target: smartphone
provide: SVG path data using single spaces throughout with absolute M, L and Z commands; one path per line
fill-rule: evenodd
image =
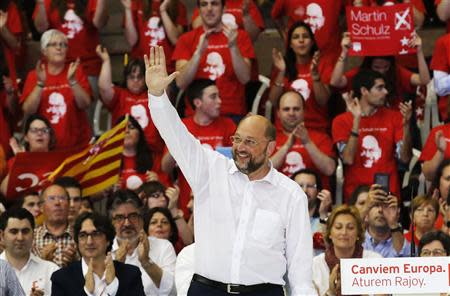
M 388 194 L 390 190 L 389 191 L 390 185 L 390 175 L 385 173 L 376 173 L 374 177 L 374 184 L 377 184 L 381 186 L 381 190 L 382 189 Z

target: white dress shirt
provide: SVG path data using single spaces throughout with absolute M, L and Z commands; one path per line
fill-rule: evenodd
M 59 269 L 59 268 L 55 263 L 48 261 L 42 259 L 35 255 L 31 253 L 28 261 L 20 271 L 13 267 L 13 269 L 26 295 L 30 295 L 31 290 L 34 284 L 34 287 L 44 291 L 44 296 L 51 295 L 51 281 L 50 279 L 53 272 Z M 7 261 L 6 254 L 6 250 L 0 255 L 0 259 Z
M 125 263 L 139 267 L 142 274 L 142 280 L 144 291 L 147 296 L 159 296 L 176 295 L 176 291 L 174 283 L 174 273 L 176 261 L 176 253 L 171 243 L 167 240 L 153 237 L 149 237 L 149 257 L 158 267 L 162 269 L 162 276 L 159 289 L 156 286 L 153 281 L 142 266 L 138 258 L 137 247 L 130 256 L 127 253 Z M 113 242 L 112 251 L 113 256 L 115 259 L 115 254 L 119 246 L 116 237 Z
M 313 258 L 313 277 L 314 283 L 319 290 L 319 295 L 325 295 L 325 294 L 329 288 L 329 281 L 330 271 L 328 266 L 325 260 L 325 252 Z M 367 250 L 363 250 L 362 258 L 384 258 L 380 254 Z
M 435 90 L 437 95 L 441 96 L 445 96 L 449 94 L 450 94 L 450 74 L 442 71 L 435 70 L 434 72 L 433 70 L 434 84 Z
M 195 237 L 196 241 L 195 254 L 195 272 L 203 276 L 220 282 L 247 285 L 266 283 L 285 285 L 283 277 L 286 271 L 292 295 L 316 295 L 312 283 L 312 238 L 309 219 L 306 195 L 296 183 L 272 168 L 262 180 L 249 181 L 249 177 L 239 171 L 233 161 L 214 151 L 206 149 L 191 135 L 181 121 L 176 111 L 171 104 L 166 94 L 159 97 L 149 96 L 149 106 L 152 118 L 159 132 L 190 185 L 194 194 Z
M 108 285 L 106 283 L 105 275 L 106 271 L 106 269 L 101 278 L 95 273 L 93 273 L 94 279 L 94 291 L 93 293 L 89 293 L 89 292 L 84 285 L 84 290 L 87 295 L 90 296 L 115 296 L 118 290 L 119 284 L 117 277 L 115 277 L 113 281 Z M 85 261 L 83 257 L 81 260 L 83 277 L 86 278 L 86 275 L 88 271 L 88 265 Z
M 193 243 L 183 248 L 177 256 L 175 272 L 175 281 L 177 293 L 177 296 L 186 296 L 194 273 L 194 269 L 195 243 Z

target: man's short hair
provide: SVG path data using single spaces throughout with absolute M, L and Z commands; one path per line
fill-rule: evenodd
M 450 254 L 450 236 L 441 231 L 431 231 L 426 233 L 422 236 L 422 237 L 419 242 L 418 250 L 418 254 L 422 253 L 422 248 L 426 245 L 436 240 L 441 242 L 446 252 L 446 255 L 449 256 Z
M 61 186 L 65 188 L 76 188 L 80 190 L 80 194 L 82 192 L 82 188 L 78 180 L 73 177 L 65 176 L 61 176 L 63 177 L 58 177 L 53 183 Z
M 109 245 L 106 251 L 108 252 L 111 250 L 112 246 L 115 236 L 115 230 L 110 219 L 107 217 L 94 212 L 85 212 L 78 216 L 75 222 L 73 227 L 74 231 L 74 240 L 78 247 L 78 238 L 82 225 L 85 220 L 91 220 L 96 228 L 96 230 L 106 235 L 106 240 L 109 241 Z
M 295 181 L 295 178 L 299 175 L 303 174 L 307 175 L 311 175 L 315 177 L 317 189 L 319 191 L 323 189 L 322 181 L 318 172 L 312 169 L 308 168 L 304 168 L 294 172 L 294 173 L 291 177 L 291 179 Z
M 46 187 L 41 191 L 40 196 L 42 202 L 44 202 L 45 201 L 44 196 L 49 187 L 57 186 L 61 188 L 64 192 L 64 193 L 68 198 L 69 196 L 69 195 L 66 189 L 62 186 L 58 184 L 53 183 L 53 184 L 50 185 Z
M 276 139 L 276 129 L 274 125 L 269 121 L 268 121 L 266 126 L 265 135 L 266 138 L 271 141 L 275 141 Z
M 126 189 L 124 190 L 119 190 L 113 193 L 111 197 L 112 202 L 111 203 L 109 207 L 110 216 L 112 217 L 112 213 L 120 206 L 124 204 L 131 204 L 138 210 L 141 215 L 143 214 L 143 204 L 141 200 L 136 193 L 130 190 Z
M 204 89 L 210 86 L 215 85 L 216 85 L 215 81 L 213 81 L 209 79 L 195 79 L 189 86 L 186 92 L 186 96 L 190 104 L 194 111 L 196 108 L 194 103 L 194 99 L 200 99 L 202 98 Z
M 368 91 L 369 90 L 374 86 L 377 79 L 381 79 L 385 80 L 385 76 L 382 74 L 378 72 L 368 69 L 361 69 L 354 77 L 352 82 L 353 96 L 358 98 L 359 100 L 362 96 L 361 92 L 361 88 L 365 87 Z
M 15 218 L 19 220 L 23 220 L 26 219 L 28 220 L 33 230 L 35 227 L 35 223 L 33 215 L 27 210 L 24 208 L 11 208 L 0 215 L 0 230 L 4 231 L 7 227 L 8 221 L 11 218 Z
M 222 7 L 224 8 L 225 6 L 225 0 L 221 0 Z M 196 2 L 197 4 L 198 9 L 200 6 L 200 0 L 196 0 L 198 1 Z
M 166 188 L 161 182 L 157 181 L 150 181 L 142 184 L 136 191 L 136 192 L 138 195 L 143 192 L 147 197 L 152 194 L 158 192 L 160 192 L 165 193 L 166 189 Z
M 29 196 L 38 196 L 39 198 L 39 193 L 37 191 L 33 191 L 20 195 L 20 196 L 17 200 L 13 205 L 12 207 L 17 208 L 22 208 L 25 202 L 25 198 Z

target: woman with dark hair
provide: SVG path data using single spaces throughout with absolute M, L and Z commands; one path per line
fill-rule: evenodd
M 397 107 L 399 103 L 403 101 L 403 94 L 416 94 L 416 86 L 426 86 L 431 80 L 427 64 L 422 49 L 422 40 L 416 32 L 409 42 L 408 47 L 414 47 L 417 51 L 418 73 L 413 73 L 404 67 L 397 64 L 394 56 L 365 56 L 362 65 L 344 73 L 349 49 L 352 45 L 350 35 L 347 31 L 343 36 L 341 43 L 342 51 L 340 56 L 334 67 L 331 77 L 330 85 L 338 88 L 347 90 L 351 89 L 353 77 L 362 69 L 370 69 L 380 73 L 385 76 L 386 87 L 389 93 L 387 97 L 387 105 L 393 107 Z
M 166 58 L 167 69 L 169 73 L 173 72 L 175 69 L 174 63 L 171 59 L 172 53 L 179 36 L 184 32 L 184 28 L 187 26 L 186 9 L 181 0 L 164 0 L 160 1 L 150 0 L 121 0 L 125 10 L 125 37 L 132 50 L 130 55 L 134 58 L 141 58 L 145 54 L 149 54 L 151 46 L 163 46 Z
M 96 89 L 97 82 L 96 80 L 100 70 L 101 62 L 96 55 L 95 50 L 96 45 L 100 43 L 99 36 L 99 30 L 105 26 L 108 19 L 107 4 L 108 0 L 38 0 L 33 16 L 34 23 L 37 30 L 41 33 L 49 29 L 56 29 L 64 33 L 68 41 L 67 63 L 73 62 L 79 58 L 86 73 L 89 77 L 92 89 Z
M 120 178 L 120 187 L 132 190 L 136 190 L 145 182 L 159 180 L 164 183 L 168 183 L 168 176 L 161 171 L 160 162 L 160 158 L 155 157 L 155 153 L 148 147 L 143 130 L 136 119 L 131 114 L 128 118 L 128 123 L 125 134 L 121 173 Z M 122 121 L 125 117 L 124 115 L 118 119 L 118 122 Z
M 347 258 L 382 258 L 382 256 L 375 252 L 364 250 L 362 246 L 365 239 L 365 232 L 363 222 L 358 211 L 355 207 L 344 204 L 334 209 L 327 221 L 327 228 L 324 237 L 327 244 L 326 252 L 313 258 L 313 280 L 319 291 L 319 295 L 341 295 L 340 269 L 339 265 L 340 259 Z
M 366 204 L 370 188 L 368 185 L 359 185 L 352 193 L 348 203 L 349 206 L 354 206 L 357 208 L 360 213 L 362 219 L 364 220 L 366 213 L 367 209 Z
M 106 107 L 112 114 L 111 123 L 117 122 L 118 118 L 126 114 L 131 114 L 139 123 L 145 134 L 146 139 L 152 151 L 162 156 L 164 144 L 151 118 L 148 108 L 148 96 L 145 81 L 145 66 L 142 58 L 137 59 L 133 59 L 124 67 L 123 82 L 121 86 L 114 86 L 112 82 L 112 71 L 110 57 L 107 50 L 99 45 L 97 48 L 97 53 L 102 60 L 102 66 L 99 78 L 99 82 L 100 96 L 102 101 Z
M 440 210 L 440 206 L 437 199 L 426 195 L 419 195 L 414 198 L 411 203 L 413 216 L 412 217 L 412 227 L 414 227 L 414 242 L 416 247 L 417 247 L 422 236 L 431 231 L 436 230 L 435 224 Z M 413 233 L 412 231 L 408 231 L 404 236 L 407 241 L 411 243 Z
M 23 148 L 18 146 L 16 153 L 41 152 L 47 152 L 53 149 L 55 146 L 56 141 L 54 132 L 52 127 L 49 121 L 44 117 L 38 114 L 33 114 L 28 117 L 24 125 L 24 136 L 22 140 L 23 144 Z M 6 194 L 8 183 L 9 177 L 9 173 L 3 180 L 0 187 L 0 191 L 4 194 Z M 15 160 L 15 156 L 8 161 L 8 171 L 11 171 Z
M 284 57 L 281 52 L 273 48 L 272 55 L 274 70 L 272 76 L 269 98 L 272 103 L 276 104 L 283 93 L 288 90 L 294 90 L 302 96 L 305 102 L 305 117 L 304 121 L 307 128 L 317 129 L 326 131 L 330 125 L 330 119 L 328 116 L 328 103 L 331 93 L 327 83 L 332 70 L 332 66 L 325 63 L 320 58 L 317 45 L 312 31 L 309 25 L 303 22 L 295 22 L 288 31 L 288 41 L 286 49 L 286 53 Z

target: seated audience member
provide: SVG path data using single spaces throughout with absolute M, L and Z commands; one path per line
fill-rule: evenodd
M 161 182 L 169 183 L 168 176 L 161 171 L 159 159 L 155 152 L 151 150 L 147 143 L 142 127 L 139 123 L 133 116 L 129 116 L 124 141 L 124 147 L 122 159 L 122 164 L 119 184 L 122 189 L 136 190 L 145 182 L 162 180 Z M 123 121 L 124 115 L 118 119 L 118 122 Z
M 127 190 L 120 190 L 112 194 L 112 202 L 110 210 L 110 216 L 116 231 L 116 237 L 113 244 L 112 251 L 113 257 L 118 261 L 137 266 L 141 270 L 144 289 L 146 295 L 176 295 L 174 281 L 174 271 L 176 260 L 176 255 L 173 246 L 169 241 L 152 237 L 148 237 L 143 228 L 143 207 L 139 198 L 134 192 Z
M 397 108 L 404 99 L 404 94 L 416 94 L 416 86 L 426 86 L 431 80 L 428 68 L 422 48 L 422 40 L 418 34 L 414 34 L 415 38 L 410 41 L 409 46 L 416 48 L 417 52 L 418 73 L 414 73 L 397 63 L 394 56 L 365 56 L 360 66 L 345 72 L 346 66 L 346 62 L 348 55 L 348 51 L 352 44 L 349 33 L 345 32 L 341 44 L 342 50 L 339 58 L 335 65 L 331 76 L 330 85 L 342 89 L 350 90 L 352 86 L 353 80 L 358 72 L 362 70 L 371 70 L 383 74 L 385 78 L 386 88 L 388 92 L 387 99 L 384 104 L 388 106 Z
M 422 167 L 422 171 L 425 177 L 428 181 L 432 181 L 434 178 L 438 168 L 444 161 L 450 158 L 450 145 L 447 145 L 447 141 L 450 141 L 450 124 L 446 124 L 440 125 L 433 128 L 430 132 L 423 148 L 420 156 L 419 161 L 423 162 Z
M 301 169 L 293 174 L 291 178 L 300 186 L 307 196 L 308 200 L 308 210 L 310 219 L 311 229 L 313 236 L 313 251 L 315 256 L 323 252 L 325 248 L 323 237 L 323 233 L 325 232 L 325 226 L 328 215 L 332 205 L 332 199 L 330 191 L 323 189 L 322 181 L 319 175 L 316 171 L 309 169 Z
M 87 115 L 85 111 L 91 103 L 90 90 L 89 84 L 86 76 L 81 69 L 79 60 L 66 65 L 66 57 L 68 45 L 68 39 L 62 32 L 52 29 L 43 34 L 41 38 L 41 52 L 44 58 L 36 63 L 36 69 L 29 72 L 24 87 L 20 102 L 25 116 L 30 114 L 37 113 L 48 119 L 55 131 L 56 137 L 56 148 L 60 149 L 83 145 L 87 144 L 91 138 L 91 133 Z
M 36 219 L 42 214 L 41 207 L 42 203 L 41 202 L 40 197 L 38 192 L 31 192 L 25 194 L 21 196 L 17 202 L 17 207 L 21 208 L 25 208 L 27 210 L 33 215 L 34 219 L 34 223 L 36 224 Z
M 193 241 L 193 233 L 191 229 L 184 218 L 184 212 L 178 207 L 180 192 L 178 186 L 170 187 L 166 189 L 164 185 L 156 181 L 151 181 L 143 184 L 136 192 L 143 202 L 146 213 L 144 219 L 145 224 L 144 228 L 150 236 L 148 229 L 149 222 L 147 209 L 151 211 L 155 208 L 162 208 L 166 209 L 170 212 L 171 220 L 173 220 L 178 230 L 178 239 L 174 241 L 170 240 L 173 244 L 177 253 L 181 250 L 182 246 L 191 244 Z M 164 209 L 165 217 L 169 217 Z
M 282 94 L 288 90 L 292 90 L 300 93 L 305 102 L 304 106 L 305 114 L 304 122 L 306 127 L 326 132 L 329 128 L 331 123 L 328 114 L 328 104 L 331 93 L 328 85 L 332 69 L 332 64 L 321 58 L 318 52 L 318 47 L 312 29 L 308 24 L 301 22 L 296 22 L 290 28 L 288 32 L 288 41 L 286 45 L 286 53 L 284 57 L 281 52 L 273 48 L 272 55 L 274 70 L 272 74 L 269 96 L 270 101 L 276 106 Z
M 31 114 L 26 120 L 24 125 L 23 148 L 19 146 L 15 147 L 16 154 L 22 152 L 46 152 L 50 151 L 54 148 L 56 143 L 55 134 L 53 129 L 50 123 L 44 116 L 37 114 Z M 0 190 L 2 194 L 6 195 L 8 186 L 9 178 L 9 173 L 3 180 L 0 187 Z M 14 163 L 15 159 L 13 156 L 8 162 L 8 171 L 10 172 Z
M 97 77 L 99 73 L 101 62 L 96 55 L 95 50 L 96 46 L 100 43 L 99 34 L 99 30 L 107 24 L 108 16 L 107 5 L 110 1 L 104 0 L 68 1 L 59 0 L 38 0 L 33 15 L 34 24 L 38 32 L 42 33 L 50 29 L 55 29 L 61 31 L 65 35 L 68 46 L 67 57 L 67 62 L 70 63 L 80 59 L 84 72 L 88 75 L 91 86 L 95 91 L 97 83 Z
M 446 22 L 447 24 L 447 33 L 450 32 L 450 0 L 435 0 L 435 5 L 437 5 L 436 10 L 437 15 L 441 21 Z
M 398 205 L 398 198 L 384 191 L 381 185 L 373 184 L 368 194 L 366 205 L 367 209 L 363 211 L 367 214 L 365 218 L 366 225 L 365 240 L 363 244 L 364 249 L 376 252 L 385 257 L 408 257 L 410 254 L 410 245 L 403 235 L 403 229 L 399 221 L 400 213 L 400 209 Z
M 149 210 L 144 216 L 144 229 L 149 236 L 157 237 L 157 238 L 169 240 L 175 248 L 175 252 L 178 253 L 184 246 L 183 242 L 179 236 L 179 231 L 175 221 L 170 212 L 167 208 L 161 208 L 157 207 Z
M 216 150 L 219 147 L 231 147 L 232 145 L 230 138 L 236 130 L 236 126 L 231 119 L 220 115 L 222 100 L 217 86 L 214 81 L 207 79 L 197 79 L 192 82 L 185 93 L 194 112 L 193 116 L 188 116 L 182 120 L 190 133 L 201 142 L 203 146 Z M 180 194 L 179 205 L 187 217 L 188 213 L 186 206 L 190 198 L 191 189 L 180 169 L 177 169 L 178 178 L 178 182 L 180 189 Z M 162 168 L 164 172 L 171 173 L 176 166 L 176 162 L 170 153 L 166 150 L 161 163 Z M 171 213 L 175 216 L 177 213 Z
M 16 68 L 16 59 L 20 51 L 23 28 L 20 13 L 17 6 L 13 0 L 2 0 L 0 4 L 0 42 L 1 46 L 0 51 L 2 51 L 7 63 L 7 68 L 9 72 L 9 77 L 12 81 L 12 86 L 16 87 L 16 81 L 17 77 Z M 3 75 L 1 75 L 0 79 L 3 79 Z
M 141 272 L 137 267 L 122 263 L 117 261 L 113 261 L 110 253 L 115 233 L 114 228 L 109 219 L 96 213 L 84 213 L 76 219 L 74 226 L 74 235 L 78 250 L 81 256 L 81 261 L 77 261 L 68 266 L 63 268 L 52 275 L 52 296 L 81 295 L 114 295 L 118 296 L 123 295 L 145 295 L 141 279 Z
M 403 3 L 408 4 L 412 4 L 413 8 L 414 24 L 416 29 L 422 27 L 423 23 L 425 19 L 425 8 L 424 3 L 420 0 L 365 0 L 352 0 L 354 6 L 370 6 L 374 7 L 381 6 L 386 6 Z
M 0 122 L 0 148 L 2 151 L 2 157 L 4 162 L 13 155 L 11 148 L 9 144 L 9 139 L 11 138 L 14 125 L 14 118 L 17 114 L 17 103 L 18 101 L 17 92 L 14 87 L 13 81 L 10 74 L 4 52 L 0 50 Z M 3 177 L 3 172 L 0 168 L 0 178 Z
M 187 23 L 186 9 L 182 1 L 164 1 L 142 0 L 135 1 L 129 0 L 122 0 L 122 4 L 125 10 L 124 29 L 124 34 L 128 44 L 132 48 L 131 55 L 134 58 L 141 58 L 150 51 L 150 46 L 162 46 L 165 52 L 167 69 L 170 73 L 174 71 L 174 63 L 170 60 L 171 56 L 179 37 L 183 33 Z
M 438 201 L 440 206 L 440 213 L 439 213 L 435 223 L 435 228 L 440 229 L 445 225 L 444 221 L 450 221 L 450 216 L 446 218 L 449 213 L 446 210 L 447 200 L 450 193 L 450 159 L 444 159 L 437 169 L 431 184 L 428 194 Z
M 0 259 L 7 261 L 13 268 L 19 280 L 22 287 L 27 295 L 35 296 L 40 295 L 50 295 L 51 291 L 51 283 L 50 278 L 53 272 L 60 268 L 52 262 L 43 260 L 31 253 L 32 243 L 33 243 L 34 219 L 30 212 L 23 208 L 11 209 L 3 213 L 0 217 L 0 227 L 1 239 L 5 247 L 4 252 L 0 255 Z
M 83 198 L 82 193 L 82 189 L 80 183 L 73 177 L 64 176 L 57 178 L 54 182 L 54 184 L 62 186 L 67 192 L 69 197 L 69 205 L 68 220 L 70 225 L 72 226 L 80 212 L 81 204 Z
M 0 291 L 2 295 L 15 296 L 26 296 L 23 289 L 12 267 L 4 260 L 0 260 Z
M 339 21 L 340 14 L 348 0 L 323 1 L 303 0 L 276 0 L 272 8 L 271 15 L 281 35 L 285 41 L 291 39 L 286 37 L 286 30 L 291 27 L 294 22 L 303 21 L 311 27 L 315 39 L 323 57 L 329 59 L 334 63 L 339 53 L 337 49 L 339 45 L 340 28 Z M 288 17 L 287 27 L 284 22 L 284 16 Z
M 319 172 L 321 177 L 327 180 L 325 187 L 329 188 L 328 176 L 331 176 L 335 171 L 336 166 L 334 146 L 331 137 L 326 133 L 306 128 L 304 118 L 305 114 L 304 101 L 301 94 L 294 91 L 288 91 L 281 96 L 278 106 L 278 113 L 281 123 L 281 130 L 278 130 L 276 140 L 276 152 L 271 156 L 272 166 L 288 176 L 303 168 L 310 168 Z
M 353 206 L 357 208 L 361 216 L 361 218 L 364 222 L 367 213 L 366 212 L 367 207 L 365 206 L 367 202 L 368 194 L 370 187 L 366 185 L 358 185 L 352 193 L 348 203 L 349 206 Z
M 197 4 L 203 25 L 180 36 L 177 42 L 172 58 L 176 63 L 176 70 L 181 72 L 176 79 L 177 86 L 185 91 L 194 79 L 208 79 L 216 81 L 222 102 L 221 114 L 233 116 L 236 121 L 246 114 L 245 93 L 245 84 L 251 79 L 251 60 L 255 58 L 254 50 L 248 33 L 223 23 L 222 18 L 225 2 L 221 0 L 198 0 Z
M 146 140 L 152 151 L 156 151 L 158 154 L 162 154 L 164 144 L 151 118 L 148 108 L 148 96 L 144 78 L 145 70 L 145 66 L 142 58 L 138 59 L 132 59 L 125 67 L 123 73 L 123 82 L 121 86 L 114 86 L 112 82 L 112 71 L 110 57 L 106 49 L 99 45 L 97 48 L 97 54 L 102 58 L 102 66 L 99 78 L 100 97 L 105 106 L 111 113 L 111 124 L 118 122 L 119 118 L 127 114 L 133 116 L 139 123 L 144 132 Z
M 49 260 L 54 262 L 60 267 L 66 266 L 77 259 L 77 252 L 75 247 L 72 227 L 70 225 L 68 219 L 69 197 L 67 192 L 61 185 L 50 185 L 41 192 L 41 201 L 44 203 L 42 207 L 45 218 L 43 225 L 37 228 L 34 233 L 33 249 L 33 253 L 45 260 Z
M 353 78 L 353 87 L 354 97 L 346 97 L 347 112 L 339 115 L 334 119 L 332 129 L 333 139 L 336 144 L 344 165 L 344 198 L 346 202 L 356 187 L 361 184 L 372 184 L 376 173 L 387 173 L 390 177 L 389 191 L 400 197 L 400 186 L 397 165 L 397 159 L 403 163 L 408 163 L 412 154 L 411 144 L 410 123 L 412 110 L 411 102 L 400 103 L 400 111 L 389 109 L 384 106 L 388 92 L 386 88 L 386 81 L 383 75 L 375 71 L 369 70 L 362 70 Z
M 355 207 L 345 205 L 341 205 L 333 210 L 327 221 L 327 227 L 325 235 L 325 239 L 327 243 L 327 248 L 325 252 L 313 258 L 313 281 L 319 291 L 319 295 L 341 295 L 340 269 L 339 262 L 341 258 L 381 258 L 382 256 L 377 253 L 363 249 L 362 245 L 364 241 L 364 227 L 358 211 Z
M 450 57 L 448 53 L 450 52 L 450 33 L 447 33 L 436 40 L 432 57 L 430 64 L 430 67 L 433 71 L 435 93 L 440 96 L 438 103 L 440 116 L 440 120 L 446 122 L 449 118 L 449 110 L 448 97 L 450 94 Z M 447 132 L 443 134 L 447 137 Z
M 412 220 L 411 227 L 414 227 L 414 243 L 417 249 L 419 242 L 423 235 L 431 231 L 435 230 L 435 224 L 437 217 L 439 213 L 439 204 L 437 199 L 424 195 L 420 195 L 415 197 L 412 201 L 412 209 L 413 215 Z M 412 239 L 412 232 L 408 231 L 405 235 L 405 239 L 410 243 Z

